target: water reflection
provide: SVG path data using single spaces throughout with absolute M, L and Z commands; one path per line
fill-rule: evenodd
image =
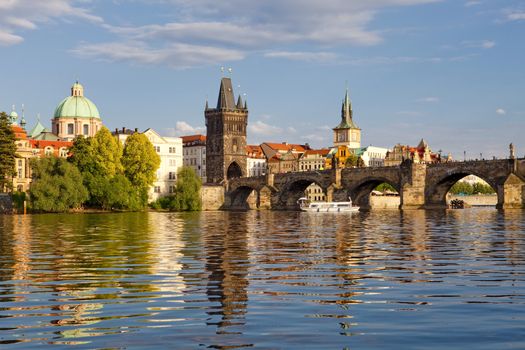
M 350 215 L 312 215 L 305 213 L 274 212 L 143 213 L 120 214 L 0 216 L 0 343 L 6 347 L 21 342 L 28 346 L 78 345 L 93 348 L 155 348 L 162 347 L 226 349 L 256 347 L 265 349 L 346 348 L 505 348 L 509 343 L 516 348 L 525 347 L 525 323 L 521 311 L 525 302 L 525 225 L 524 212 L 475 209 L 451 211 L 375 211 Z

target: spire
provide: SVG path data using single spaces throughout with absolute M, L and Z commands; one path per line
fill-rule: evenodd
M 240 94 L 239 94 L 236 107 L 238 108 L 236 109 L 243 109 L 243 102 Z
M 232 110 L 235 109 L 235 103 L 233 90 L 231 80 L 230 78 L 221 78 L 221 84 L 218 99 L 217 105 L 217 109 L 228 109 Z
M 244 109 L 247 110 L 248 109 L 247 105 L 247 101 L 245 98 L 244 105 Z
M 347 87 L 345 97 L 342 106 L 342 120 L 346 122 L 349 125 L 353 124 L 352 123 L 352 109 L 351 102 L 349 96 L 348 89 Z
M 25 129 L 26 124 L 25 115 L 25 111 L 24 104 L 22 104 L 22 115 L 20 123 L 20 126 Z
M 208 100 L 206 97 L 205 108 L 205 110 L 208 110 L 209 109 Z

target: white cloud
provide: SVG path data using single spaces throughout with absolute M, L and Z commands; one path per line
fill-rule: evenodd
M 424 102 L 431 103 L 435 103 L 440 101 L 439 97 L 431 96 L 429 97 L 425 97 L 415 100 L 418 102 Z
M 496 44 L 495 41 L 489 40 L 482 40 L 480 41 L 466 41 L 462 42 L 463 46 L 471 48 L 478 48 L 489 49 L 493 48 Z
M 510 21 L 525 20 L 525 12 L 521 11 L 516 11 L 507 14 L 507 19 Z
M 248 131 L 252 133 L 257 135 L 270 136 L 275 136 L 275 134 L 279 134 L 283 132 L 284 131 L 280 128 L 275 126 L 270 125 L 259 120 L 249 124 L 248 127 Z
M 80 19 L 96 23 L 103 23 L 102 18 L 92 14 L 89 10 L 75 5 L 73 0 L 0 0 L 0 44 L 5 46 L 17 44 L 22 42 L 23 38 L 20 32 L 37 29 L 39 24 L 46 23 L 55 20 L 74 19 Z
M 466 7 L 469 7 L 478 5 L 482 4 L 482 1 L 477 1 L 473 0 L 471 1 L 467 1 L 465 4 Z
M 126 60 L 146 64 L 151 62 L 168 64 L 173 67 L 188 67 L 211 63 L 217 64 L 242 59 L 251 54 L 262 54 L 267 57 L 316 62 L 334 61 L 336 55 L 327 51 L 307 52 L 281 49 L 298 45 L 315 45 L 319 48 L 334 47 L 341 47 L 349 45 L 374 45 L 383 41 L 382 31 L 371 29 L 370 24 L 381 10 L 388 7 L 409 6 L 438 2 L 443 0 L 354 0 L 350 2 L 346 0 L 326 0 L 322 2 L 311 0 L 276 0 L 256 1 L 234 0 L 227 1 L 203 0 L 165 0 L 161 1 L 141 0 L 145 4 L 150 5 L 154 3 L 172 7 L 165 10 L 176 13 L 174 20 L 161 24 L 149 24 L 140 26 L 105 26 L 117 39 L 107 43 L 90 43 L 88 47 L 92 53 L 82 53 L 82 49 L 85 45 L 75 48 L 73 52 L 84 57 L 106 58 L 110 60 Z M 115 53 L 113 48 L 122 48 L 122 44 L 131 55 Z M 194 49 L 187 51 L 176 50 L 175 54 L 170 54 L 173 48 L 190 47 Z M 224 54 L 213 57 L 209 52 L 219 52 Z M 205 57 L 200 58 L 201 51 Z
M 128 61 L 143 64 L 164 64 L 173 68 L 182 69 L 198 65 L 206 65 L 218 62 L 242 60 L 246 55 L 239 50 L 231 50 L 218 47 L 213 47 L 185 44 L 173 44 L 160 49 L 152 49 L 147 47 L 144 43 L 138 42 L 135 43 L 131 42 L 122 43 L 118 42 L 112 42 L 100 44 L 86 44 L 80 45 L 76 48 L 70 51 L 80 57 L 97 59 L 109 61 Z
M 326 52 L 301 52 L 279 51 L 274 52 L 269 52 L 263 55 L 269 58 L 282 58 L 291 60 L 313 62 L 327 62 L 334 61 L 337 57 L 336 53 Z
M 507 113 L 505 109 L 501 108 L 498 108 L 496 111 L 497 114 L 500 115 L 506 115 L 506 113 Z
M 177 121 L 176 123 L 176 127 L 174 128 L 168 128 L 166 129 L 170 136 L 181 136 L 197 134 L 201 134 L 205 132 L 205 127 L 200 126 L 196 127 L 191 126 L 191 125 L 184 121 Z

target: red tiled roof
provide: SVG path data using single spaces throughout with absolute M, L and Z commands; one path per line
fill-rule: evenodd
M 205 142 L 206 140 L 206 136 L 204 135 L 199 134 L 195 135 L 181 136 L 183 143 L 184 143 L 196 141 L 201 141 Z
M 294 144 L 282 143 L 272 143 L 267 142 L 263 143 L 265 144 L 271 148 L 278 151 L 288 151 L 290 150 L 298 152 L 303 152 L 307 149 L 310 149 L 305 145 Z
M 32 148 L 35 149 L 40 150 L 40 154 L 44 154 L 45 152 L 46 147 L 52 147 L 53 149 L 53 153 L 55 156 L 59 156 L 60 147 L 61 148 L 69 148 L 73 145 L 73 141 L 62 141 L 42 140 L 38 140 L 30 139 L 29 141 Z
M 320 149 L 316 150 L 310 149 L 305 151 L 305 155 L 315 155 L 317 154 L 322 156 L 326 156 L 330 151 L 330 149 Z
M 247 145 L 246 148 L 246 150 L 248 157 L 253 158 L 259 158 L 264 159 L 265 157 L 261 147 L 258 145 Z
M 12 129 L 15 135 L 15 139 L 18 140 L 26 140 L 27 138 L 27 134 L 25 130 L 21 127 L 17 125 L 12 125 Z

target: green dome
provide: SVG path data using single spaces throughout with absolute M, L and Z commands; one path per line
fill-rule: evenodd
M 82 85 L 77 82 L 71 88 L 72 92 L 70 96 L 61 101 L 57 107 L 54 113 L 54 118 L 69 118 L 73 117 L 88 118 L 100 118 L 99 112 L 95 104 L 87 98 L 83 96 L 83 89 Z

